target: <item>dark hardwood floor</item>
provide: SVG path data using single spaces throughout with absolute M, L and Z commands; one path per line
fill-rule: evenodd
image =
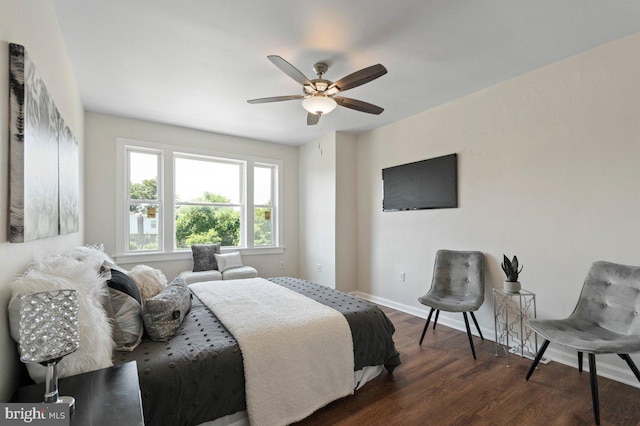
M 421 348 L 418 343 L 424 324 L 423 319 L 381 306 L 396 327 L 394 338 L 402 363 L 392 375 L 385 372 L 354 394 L 330 404 L 297 425 L 315 425 L 594 425 L 588 371 L 581 374 L 576 369 L 554 362 L 539 367 L 528 383 L 525 378 L 532 361 L 515 356 L 511 357 L 511 367 L 507 369 L 504 354 L 496 358 L 494 342 L 473 337 L 478 359 L 473 360 L 466 334 L 440 325 L 434 330 L 430 327 Z M 640 390 L 599 376 L 601 425 L 640 425 Z

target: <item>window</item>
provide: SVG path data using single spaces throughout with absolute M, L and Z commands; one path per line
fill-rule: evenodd
M 273 220 L 274 214 L 272 201 L 274 193 L 274 185 L 275 181 L 274 176 L 274 166 L 270 165 L 256 164 L 254 168 L 254 246 L 266 246 L 273 245 Z
M 189 248 L 193 244 L 207 244 L 221 242 L 222 246 L 241 246 L 243 202 L 242 204 L 244 162 L 233 162 L 207 158 L 194 158 L 175 156 L 175 212 L 176 248 L 181 249 Z
M 118 256 L 149 254 L 160 255 L 190 253 L 191 244 L 204 244 L 220 242 L 223 248 L 246 250 L 278 249 L 280 240 L 279 207 L 281 162 L 277 160 L 218 154 L 125 139 L 118 139 L 118 176 L 123 176 L 123 182 L 118 183 L 118 215 L 117 224 L 119 236 L 117 240 Z
M 128 166 L 127 201 L 128 226 L 126 230 L 127 237 L 128 251 L 157 251 L 162 243 L 158 232 L 157 223 L 161 216 L 160 211 L 161 202 L 159 197 L 158 184 L 158 179 L 160 167 L 161 153 L 154 151 L 142 151 L 128 148 L 127 153 Z

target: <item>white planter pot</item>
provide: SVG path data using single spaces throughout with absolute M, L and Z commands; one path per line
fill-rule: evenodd
M 504 290 L 508 292 L 515 293 L 519 292 L 521 288 L 521 284 L 517 281 L 515 282 L 504 281 Z

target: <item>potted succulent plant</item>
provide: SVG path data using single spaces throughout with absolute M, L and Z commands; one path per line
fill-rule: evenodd
M 519 292 L 521 288 L 521 284 L 518 280 L 519 273 L 522 271 L 523 267 L 522 265 L 518 270 L 519 265 L 517 257 L 514 255 L 511 261 L 503 253 L 503 262 L 501 266 L 506 275 L 506 279 L 504 283 L 504 287 L 505 291 L 510 292 Z

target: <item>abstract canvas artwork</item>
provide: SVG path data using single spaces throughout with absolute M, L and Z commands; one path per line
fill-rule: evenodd
M 79 232 L 79 159 L 78 144 L 68 126 L 64 125 L 59 135 L 58 145 L 59 159 L 59 169 L 58 173 L 59 179 L 59 231 L 60 235 Z
M 10 242 L 24 242 L 79 231 L 79 173 L 78 144 L 59 113 L 53 100 L 23 45 L 10 44 L 10 234 Z

